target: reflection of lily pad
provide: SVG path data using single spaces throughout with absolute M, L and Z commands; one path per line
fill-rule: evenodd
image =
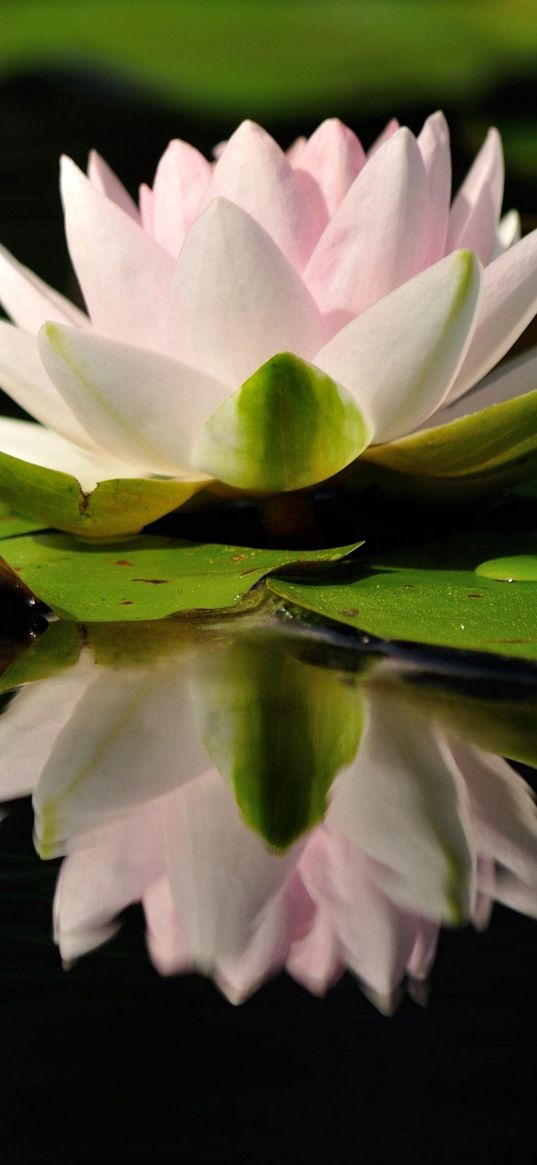
M 15 510 L 39 520 L 32 528 L 49 526 L 76 534 L 83 539 L 106 539 L 122 537 L 136 533 L 145 526 L 182 505 L 206 485 L 207 479 L 151 479 L 123 478 L 100 482 L 92 492 L 87 494 L 83 492 L 76 478 L 68 474 L 35 465 L 0 452 L 0 498 Z
M 2 555 L 32 590 L 57 613 L 67 618 L 90 622 L 145 620 L 165 617 L 175 613 L 198 610 L 220 610 L 237 606 L 264 575 L 289 564 L 338 561 L 355 546 L 325 551 L 266 550 L 188 542 L 145 536 L 104 546 L 81 544 L 67 535 L 41 534 L 5 540 L 2 544 Z
M 403 640 L 469 650 L 477 650 L 537 660 L 537 583 L 508 584 L 477 576 L 474 569 L 483 559 L 491 558 L 503 541 L 505 550 L 519 551 L 535 547 L 534 539 L 512 539 L 509 546 L 505 537 L 473 534 L 378 557 L 357 576 L 356 568 L 342 576 L 342 582 L 323 581 L 313 586 L 304 581 L 270 579 L 267 583 L 269 591 L 288 603 L 382 638 Z
M 20 685 L 40 680 L 76 663 L 82 644 L 81 631 L 72 623 L 59 621 L 50 625 L 44 634 L 22 651 L 0 677 L 0 693 L 7 692 Z
M 444 487 L 447 493 L 450 488 L 488 487 L 494 489 L 515 482 L 535 473 L 537 462 L 537 390 L 523 396 L 490 406 L 476 413 L 386 444 L 369 447 L 360 460 L 396 474 L 396 489 L 405 489 L 405 479 L 413 479 L 415 488 Z

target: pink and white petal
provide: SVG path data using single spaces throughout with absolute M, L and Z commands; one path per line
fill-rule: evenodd
M 166 822 L 167 835 L 166 862 L 177 913 L 185 935 L 189 956 L 198 970 L 225 982 L 230 968 L 246 953 L 266 911 L 279 893 L 296 864 L 302 843 L 297 844 L 280 857 L 271 851 L 242 821 L 231 790 L 217 771 L 213 769 L 170 796 Z
M 162 349 L 163 327 L 173 273 L 173 260 L 146 232 L 121 209 L 98 192 L 70 159 L 62 158 L 61 186 L 65 215 L 66 234 L 70 253 L 92 321 L 98 331 L 114 338 L 126 341 L 133 340 L 141 346 Z
M 147 887 L 142 899 L 146 923 L 146 940 L 151 960 L 158 973 L 165 976 L 189 972 L 194 969 L 188 953 L 184 932 L 179 921 L 168 878 L 164 876 Z
M 537 313 L 537 229 L 508 250 L 485 269 L 483 280 L 483 293 L 479 309 L 476 331 L 464 361 L 449 393 L 449 401 L 455 400 L 485 376 L 508 351 Z
M 465 785 L 456 762 L 439 731 L 425 721 L 409 717 L 408 710 L 397 702 L 370 698 L 367 710 L 366 724 L 357 758 L 334 782 L 326 822 L 331 832 L 346 838 L 375 861 L 368 875 L 394 903 L 403 909 L 435 919 L 458 922 L 469 917 L 474 891 L 475 859 Z
M 533 348 L 514 359 L 503 363 L 473 389 L 450 402 L 445 403 L 440 410 L 419 428 L 424 429 L 443 424 L 479 411 L 484 408 L 515 398 L 537 389 L 537 349 Z
M 119 916 L 126 907 L 142 899 L 146 887 L 162 876 L 162 824 L 160 812 L 151 807 L 146 807 L 137 817 L 116 821 L 102 842 L 72 854 L 62 864 L 54 898 L 54 936 L 63 960 L 67 965 L 111 938 L 120 925 Z
M 364 311 L 421 270 L 426 262 L 428 231 L 427 202 L 427 179 L 420 151 L 412 134 L 403 127 L 385 143 L 361 171 L 321 237 L 304 272 L 305 281 L 322 311 L 337 313 L 340 324 Z
M 370 425 L 376 443 L 387 441 L 412 431 L 438 408 L 459 368 L 472 337 L 480 291 L 480 264 L 470 252 L 457 252 L 422 272 L 386 297 L 336 335 L 314 358 L 314 363 L 340 383 L 352 394 Z
M 80 444 L 93 447 L 93 443 L 67 406 L 48 376 L 40 359 L 36 336 L 0 320 L 0 386 L 23 408 L 43 424 L 50 427 L 69 439 Z
M 420 918 L 417 926 L 415 943 L 407 965 L 407 971 L 410 977 L 419 981 L 427 979 L 432 969 L 436 953 L 440 928 L 436 922 Z
M 295 174 L 309 176 L 316 184 L 322 195 L 328 218 L 332 217 L 365 163 L 365 154 L 357 136 L 336 117 L 324 121 L 306 142 L 294 167 Z
M 492 262 L 521 239 L 521 223 L 519 213 L 515 210 L 511 210 L 504 215 L 499 224 L 497 229 L 495 242 L 493 248 L 490 261 Z
M 91 492 L 100 481 L 136 476 L 144 477 L 144 471 L 110 456 L 93 454 L 89 449 L 84 449 L 60 435 L 36 423 L 0 417 L 0 452 L 27 462 L 74 476 L 79 482 L 83 492 Z
M 130 195 L 116 175 L 97 151 L 93 150 L 89 153 L 88 168 L 88 177 L 93 186 L 99 193 L 103 194 L 138 223 L 140 218 L 138 208 Z
M 153 192 L 147 184 L 141 184 L 139 188 L 139 203 L 141 222 L 144 230 L 152 237 L 154 236 L 153 209 Z
M 209 758 L 196 730 L 186 672 L 182 660 L 161 665 L 115 668 L 99 672 L 85 690 L 83 699 L 74 707 L 68 722 L 57 738 L 43 770 L 34 801 L 36 836 L 46 839 L 48 854 L 70 852 L 84 844 L 87 834 L 97 837 L 118 818 L 140 811 L 140 806 L 160 799 L 207 769 Z M 155 749 L 157 740 L 159 763 L 155 767 Z
M 0 801 L 28 795 L 36 788 L 57 739 L 68 722 L 77 703 L 84 693 L 94 674 L 95 667 L 88 652 L 83 651 L 76 665 L 57 675 L 27 686 L 17 693 L 0 718 Z
M 227 387 L 206 374 L 159 354 L 73 329 L 47 323 L 39 335 L 39 349 L 44 366 L 66 403 L 99 447 L 121 460 L 151 472 L 179 473 L 190 468 L 191 450 L 201 427 L 230 393 Z
M 325 334 L 318 310 L 300 278 L 262 227 L 246 212 L 227 200 L 216 199 L 194 225 L 186 239 L 178 259 L 171 301 L 171 325 L 176 328 L 175 353 L 178 358 L 236 388 L 271 356 L 280 351 L 288 350 L 308 359 L 319 346 L 319 337 Z
M 196 218 L 211 175 L 211 165 L 199 151 L 187 143 L 179 140 L 173 140 L 169 145 L 158 163 L 153 186 L 153 235 L 157 242 L 175 258 L 178 254 L 186 234 Z
M 473 746 L 451 741 L 451 749 L 466 781 L 474 835 L 479 852 L 511 872 L 523 881 L 537 889 L 537 809 L 534 792 L 518 773 L 503 759 Z
M 427 119 L 417 140 L 427 175 L 428 203 L 428 221 L 427 264 L 433 264 L 445 254 L 448 226 L 451 191 L 451 161 L 449 131 L 444 115 L 440 112 L 436 112 Z
M 285 152 L 288 160 L 294 169 L 298 165 L 301 154 L 308 140 L 306 136 L 300 135 L 294 140 Z M 214 157 L 218 157 L 217 153 Z
M 396 118 L 392 118 L 388 122 L 377 138 L 374 141 L 367 151 L 367 158 L 370 159 L 377 152 L 379 148 L 395 134 L 400 127 L 400 123 Z
M 244 121 L 230 138 L 215 165 L 200 209 L 209 206 L 213 199 L 222 196 L 246 211 L 267 232 L 289 261 L 298 271 L 302 270 L 318 235 L 318 226 L 302 190 L 301 185 L 283 151 L 266 131 L 251 121 Z
M 328 907 L 321 901 L 316 908 L 312 926 L 307 934 L 293 943 L 286 962 L 286 970 L 294 979 L 314 995 L 324 996 L 343 974 L 346 969 L 341 957 L 341 949 L 334 930 Z
M 465 246 L 474 250 L 485 265 L 489 262 L 492 254 L 503 200 L 504 168 L 501 138 L 496 129 L 490 129 L 484 143 L 454 200 L 450 214 L 447 244 L 448 252 Z
M 5 248 L 0 246 L 0 303 L 16 324 L 31 332 L 37 332 L 47 318 L 62 323 L 72 324 L 79 327 L 87 327 L 89 323 L 87 316 L 66 299 L 20 263 L 5 249 Z

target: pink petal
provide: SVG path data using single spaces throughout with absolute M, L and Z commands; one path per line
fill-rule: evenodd
M 249 213 L 271 237 L 290 262 L 300 271 L 303 267 L 318 235 L 318 226 L 305 198 L 299 181 L 283 152 L 266 131 L 251 121 L 244 121 L 230 138 L 215 165 L 201 208 L 207 207 L 214 198 L 223 196 Z
M 121 209 L 98 192 L 71 160 L 63 158 L 61 184 L 64 203 L 66 231 L 70 254 L 93 322 L 98 330 L 116 339 L 133 340 L 142 347 L 159 347 L 162 343 L 162 333 L 173 273 L 173 260 Z
M 201 153 L 186 142 L 175 140 L 169 144 L 158 165 L 153 186 L 153 237 L 171 254 L 176 257 L 187 233 L 196 217 L 211 174 L 211 165 Z
M 37 332 L 44 322 L 48 319 L 81 327 L 87 326 L 88 320 L 84 313 L 22 265 L 4 248 L 0 246 L 0 303 L 17 325 L 31 332 Z
M 428 232 L 427 207 L 427 180 L 420 152 L 413 136 L 407 129 L 401 129 L 383 145 L 358 176 L 322 236 L 305 270 L 304 278 L 322 311 L 339 313 L 340 324 L 365 310 L 421 270 L 425 263 Z
M 162 877 L 148 887 L 143 896 L 143 906 L 146 919 L 147 933 L 146 937 L 149 953 L 154 966 L 161 975 L 170 975 L 188 972 L 193 969 L 186 945 L 185 937 L 176 910 L 168 878 Z
M 171 303 L 171 319 L 177 322 L 178 334 L 174 344 L 179 359 L 236 388 L 275 352 L 289 350 L 307 359 L 317 349 L 323 331 L 319 313 L 302 281 L 264 230 L 244 210 L 220 197 L 202 215 L 189 233 L 178 258 Z
M 154 234 L 153 213 L 153 192 L 147 184 L 141 184 L 139 190 L 139 201 L 141 221 L 144 229 L 152 238 Z
M 391 118 L 379 135 L 374 141 L 367 152 L 368 159 L 372 157 L 384 143 L 390 139 L 397 131 L 400 127 L 400 122 L 395 118 Z
M 139 212 L 135 203 L 123 185 L 105 161 L 96 151 L 92 150 L 89 155 L 88 168 L 88 178 L 96 190 L 108 198 L 138 223 L 139 220 Z
M 427 119 L 417 140 L 427 175 L 428 201 L 428 225 L 427 264 L 433 264 L 445 254 L 451 193 L 451 158 L 448 126 L 442 113 L 438 112 Z
M 455 400 L 481 379 L 509 350 L 536 314 L 537 310 L 537 229 L 530 233 L 484 269 L 483 292 L 478 314 L 477 328 L 464 362 L 450 391 L 449 400 Z
M 484 408 L 512 399 L 537 389 L 537 348 L 533 348 L 514 359 L 500 365 L 474 389 L 447 403 L 421 426 L 422 429 L 446 423 L 479 411 Z
M 322 195 L 329 219 L 333 216 L 366 160 L 362 146 L 355 134 L 338 119 L 332 118 L 323 122 L 308 140 L 300 153 L 298 161 L 294 163 L 295 174 L 309 176 L 315 183 Z
M 485 141 L 455 199 L 451 210 L 447 246 L 448 250 L 467 247 L 476 251 L 483 263 L 489 262 L 494 244 L 503 198 L 504 171 L 501 138 L 496 129 L 490 129 Z

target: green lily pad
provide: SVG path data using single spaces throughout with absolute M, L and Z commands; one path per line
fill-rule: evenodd
M 284 352 L 274 356 L 257 370 L 248 380 L 219 407 L 206 423 L 197 440 L 194 451 L 195 464 L 218 479 L 243 490 L 276 492 L 301 489 L 332 476 L 360 455 L 370 439 L 365 420 L 350 395 L 324 372 L 293 354 Z
M 537 660 L 537 582 L 505 583 L 476 575 L 475 568 L 502 543 L 513 552 L 536 546 L 534 538 L 506 538 L 476 532 L 377 558 L 358 574 L 356 563 L 340 573 L 341 581 L 327 580 L 311 585 L 307 582 L 281 578 L 267 580 L 268 591 L 288 603 L 379 637 L 461 649 L 482 651 Z
M 33 528 L 51 527 L 73 533 L 84 539 L 103 540 L 124 537 L 137 533 L 145 526 L 187 502 L 192 496 L 207 485 L 207 479 L 155 479 L 123 478 L 100 482 L 91 493 L 84 493 L 77 479 L 69 474 L 39 466 L 0 452 L 0 499 L 17 512 L 30 515 L 36 524 Z
M 487 578 L 491 578 L 505 582 L 532 582 L 537 583 L 537 555 L 518 555 L 520 556 L 505 557 L 491 560 L 481 563 L 476 568 L 476 574 Z
M 477 488 L 494 489 L 507 486 L 535 474 L 537 463 L 537 390 L 519 397 L 487 407 L 476 413 L 383 445 L 371 446 L 362 455 L 361 461 L 394 475 L 393 488 L 400 489 L 412 482 L 414 489 L 452 492 Z
M 81 543 L 63 534 L 37 534 L 2 542 L 2 555 L 26 584 L 60 616 L 85 622 L 125 621 L 157 619 L 185 611 L 213 611 L 236 607 L 244 601 L 255 584 L 268 573 L 291 564 L 335 562 L 347 555 L 357 545 L 325 551 L 268 550 L 185 542 L 143 535 L 129 541 L 97 546 Z

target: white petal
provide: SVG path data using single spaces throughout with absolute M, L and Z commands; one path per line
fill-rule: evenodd
M 77 421 L 52 383 L 44 368 L 39 355 L 36 337 L 32 334 L 0 320 L 0 386 L 23 408 L 43 424 L 49 426 L 69 439 L 87 445 L 93 444 Z
M 479 293 L 480 275 L 478 262 L 469 252 L 459 252 L 442 260 L 399 288 L 337 334 L 314 358 L 314 362 L 350 391 L 373 429 L 376 442 L 391 440 L 414 429 L 440 405 L 463 358 L 471 337 Z
M 246 953 L 264 913 L 281 889 L 296 863 L 300 843 L 280 857 L 270 851 L 259 838 L 244 825 L 229 787 L 216 770 L 211 770 L 170 796 L 167 818 L 167 863 L 173 896 L 192 962 L 204 973 L 213 974 L 225 982 L 231 967 Z
M 460 417 L 469 415 L 489 406 L 513 399 L 526 393 L 537 389 L 537 349 L 533 348 L 514 359 L 504 363 L 497 368 L 473 390 L 468 392 L 451 402 L 444 403 L 443 407 L 421 427 L 422 429 L 447 423 Z
M 376 139 L 375 139 L 367 152 L 368 159 L 372 157 L 384 143 L 390 139 L 397 131 L 400 127 L 400 123 L 396 118 L 392 118 L 388 122 Z
M 161 348 L 163 327 L 173 272 L 173 260 L 142 228 L 109 199 L 98 193 L 74 163 L 65 157 L 62 161 L 61 185 L 69 250 L 91 318 L 98 331 L 118 339 L 134 341 L 141 346 Z
M 483 291 L 474 338 L 449 395 L 449 400 L 455 400 L 485 375 L 511 347 L 537 312 L 537 229 L 513 246 L 485 269 L 483 280 Z
M 77 478 L 83 491 L 91 492 L 99 481 L 136 476 L 144 476 L 144 472 L 111 457 L 94 455 L 88 449 L 84 449 L 56 433 L 37 424 L 0 416 L 0 452 L 33 464 L 65 473 Z
M 192 446 L 202 426 L 230 392 L 227 387 L 206 374 L 159 354 L 94 335 L 48 323 L 39 334 L 39 346 L 43 363 L 59 392 L 85 429 L 100 447 L 113 456 L 151 472 L 178 473 L 190 466 Z
M 302 269 L 317 236 L 315 219 L 302 192 L 301 185 L 283 151 L 265 130 L 251 121 L 244 121 L 227 142 L 214 167 L 202 206 L 207 207 L 215 197 L 224 197 L 250 214 L 254 219 L 271 237 L 286 257 L 298 270 Z
M 496 129 L 490 129 L 484 143 L 454 200 L 450 215 L 447 246 L 449 251 L 463 247 L 474 249 L 484 264 L 490 261 L 496 235 L 503 197 L 504 171 L 501 138 Z
M 9 316 L 21 327 L 31 332 L 37 332 L 46 319 L 51 319 L 61 323 L 73 324 L 84 328 L 89 322 L 84 313 L 22 265 L 4 248 L 0 246 L 0 302 Z
M 140 218 L 138 209 L 128 192 L 106 162 L 96 151 L 92 150 L 89 155 L 88 168 L 88 178 L 96 190 L 107 197 L 138 223 Z
M 17 693 L 0 718 L 0 801 L 30 794 L 36 788 L 56 740 L 71 716 L 74 708 L 91 680 L 93 666 L 89 653 L 83 652 L 76 665 L 55 676 L 30 684 Z
M 491 262 L 497 258 L 517 242 L 521 239 L 521 227 L 520 216 L 516 210 L 511 210 L 504 215 L 497 228 L 496 237 L 491 256 Z
M 361 169 L 366 161 L 364 152 L 359 140 L 354 133 L 337 118 L 331 118 L 324 121 L 306 142 L 300 154 L 299 160 L 294 162 L 295 173 L 310 177 L 321 192 L 328 218 L 332 217 Z
M 345 321 L 365 310 L 421 270 L 425 263 L 428 232 L 427 209 L 427 180 L 421 155 L 413 135 L 403 128 L 386 141 L 361 171 L 321 237 L 304 272 L 304 278 L 323 312 L 339 312 Z
M 87 834 L 105 828 L 118 817 L 131 813 L 142 804 L 162 797 L 204 771 L 210 761 L 198 736 L 191 706 L 184 659 L 168 661 L 165 665 L 118 667 L 98 672 L 55 743 L 44 769 L 34 801 L 37 838 L 47 838 L 48 854 L 74 851 Z
M 178 331 L 175 350 L 178 358 L 237 388 L 270 356 L 287 349 L 307 359 L 319 346 L 319 338 L 323 333 L 318 310 L 299 277 L 267 234 L 246 212 L 224 199 L 217 199 L 199 219 L 187 236 L 178 259 L 173 291 L 171 312 L 172 324 Z
M 409 717 L 408 710 L 393 699 L 377 698 L 369 701 L 365 731 L 356 760 L 332 785 L 330 806 L 326 820 L 331 830 L 347 838 L 381 865 L 371 869 L 371 876 L 385 893 L 402 908 L 440 920 L 458 921 L 469 916 L 473 897 L 475 862 L 464 782 L 449 750 L 439 731 L 424 720 Z

